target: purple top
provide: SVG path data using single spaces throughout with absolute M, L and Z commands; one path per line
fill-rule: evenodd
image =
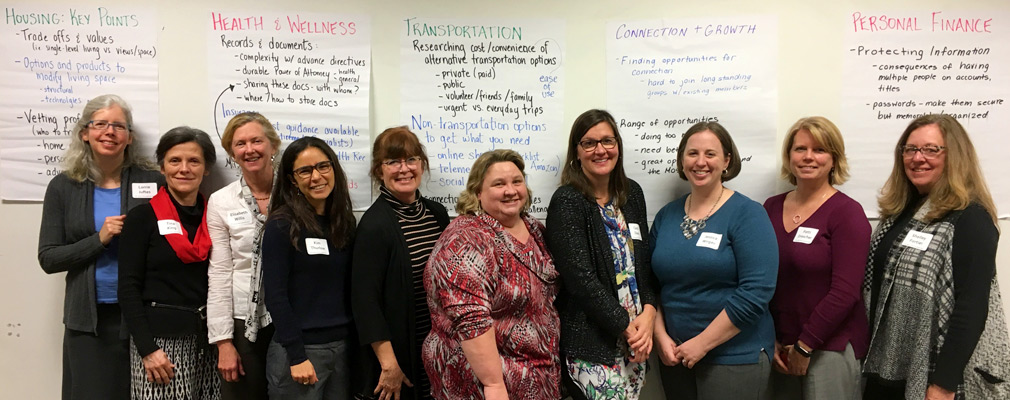
M 784 345 L 793 344 L 799 340 L 816 350 L 843 351 L 847 343 L 851 344 L 857 359 L 864 358 L 868 347 L 869 335 L 867 317 L 861 296 L 861 290 L 870 244 L 871 228 L 861 206 L 855 200 L 838 191 L 825 201 L 809 218 L 793 231 L 787 233 L 783 224 L 783 205 L 786 193 L 771 197 L 764 204 L 776 234 L 779 251 L 779 264 L 777 287 L 769 308 L 774 320 L 777 340 Z M 809 244 L 794 240 L 802 228 L 817 230 Z

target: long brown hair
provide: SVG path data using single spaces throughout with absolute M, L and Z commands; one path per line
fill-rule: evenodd
M 937 125 L 944 139 L 946 156 L 943 170 L 936 184 L 934 184 L 928 195 L 931 206 L 930 211 L 924 216 L 927 222 L 941 218 L 951 211 L 964 209 L 973 202 L 977 202 L 988 212 L 994 223 L 998 226 L 996 209 L 989 190 L 984 180 L 975 149 L 965 129 L 954 117 L 944 114 L 927 114 L 912 121 L 900 137 L 894 151 L 894 161 L 892 171 L 881 191 L 878 203 L 881 218 L 888 218 L 901 214 L 917 191 L 905 174 L 902 150 L 912 132 L 924 126 Z
M 282 219 L 290 222 L 289 234 L 292 246 L 302 248 L 299 242 L 310 233 L 325 236 L 335 248 L 343 248 L 353 242 L 356 222 L 353 212 L 345 174 L 336 155 L 326 142 L 315 137 L 304 137 L 296 140 L 287 146 L 281 158 L 277 181 L 272 191 L 269 219 Z M 316 217 L 316 212 L 302 194 L 296 183 L 293 170 L 294 163 L 298 156 L 309 147 L 316 147 L 333 163 L 334 186 L 326 201 L 324 209 L 325 216 L 330 222 L 329 232 L 324 232 Z
M 561 185 L 571 185 L 589 200 L 595 203 L 596 199 L 593 188 L 582 169 L 578 154 L 582 150 L 579 143 L 584 135 L 593 127 L 600 123 L 607 123 L 611 128 L 617 141 L 619 152 L 617 163 L 610 174 L 608 185 L 608 191 L 617 208 L 621 208 L 626 202 L 629 189 L 629 182 L 623 167 L 623 141 L 613 116 L 608 111 L 597 109 L 591 109 L 581 114 L 575 121 L 572 126 L 568 142 L 568 150 L 561 178 Z

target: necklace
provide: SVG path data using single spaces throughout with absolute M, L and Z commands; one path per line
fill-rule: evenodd
M 696 235 L 700 231 L 705 228 L 707 220 L 713 213 L 720 200 L 725 188 L 721 188 L 719 196 L 708 213 L 705 217 L 697 221 L 690 219 L 686 211 L 682 223 L 679 225 L 686 239 L 690 239 Z M 687 200 L 687 210 L 690 210 L 692 197 L 690 194 Z
M 800 211 L 802 210 L 802 206 L 798 206 L 796 214 L 792 217 L 792 220 L 793 224 L 799 225 L 801 220 L 801 215 Z M 817 203 L 821 203 L 821 201 L 832 191 L 826 191 L 817 201 Z
M 254 196 L 253 196 L 255 200 L 259 201 L 263 201 L 268 200 L 270 199 L 270 195 L 266 195 L 268 196 L 262 198 Z

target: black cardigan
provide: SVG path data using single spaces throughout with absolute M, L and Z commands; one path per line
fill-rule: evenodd
M 405 376 L 413 382 L 417 382 L 416 377 L 425 373 L 420 357 L 421 350 L 414 341 L 415 321 L 413 297 L 412 267 L 405 240 L 394 210 L 387 200 L 378 198 L 360 219 L 357 229 L 351 277 L 351 302 L 362 349 L 362 367 L 365 383 L 362 390 L 367 390 L 366 398 L 376 386 L 381 371 L 381 367 L 370 344 L 379 341 L 390 341 L 399 365 Z M 445 207 L 422 196 L 421 200 L 426 208 L 431 211 L 442 231 L 448 226 L 449 218 Z M 400 398 L 406 400 L 413 399 L 411 390 L 403 390 Z
M 612 364 L 622 353 L 617 345 L 629 323 L 627 312 L 617 300 L 616 276 L 611 248 L 597 204 L 568 184 L 559 188 L 554 194 L 549 205 L 545 240 L 563 280 L 562 289 L 556 301 L 561 323 L 561 336 L 560 347 L 563 355 L 601 364 Z M 652 270 L 646 206 L 642 189 L 637 183 L 629 179 L 627 202 L 621 210 L 628 224 L 638 224 L 642 239 L 634 239 L 635 273 L 642 305 L 656 305 L 655 279 Z

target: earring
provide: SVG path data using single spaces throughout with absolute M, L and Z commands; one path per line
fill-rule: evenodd
M 727 171 L 729 170 L 725 169 L 722 171 L 722 175 L 724 176 L 727 175 Z

